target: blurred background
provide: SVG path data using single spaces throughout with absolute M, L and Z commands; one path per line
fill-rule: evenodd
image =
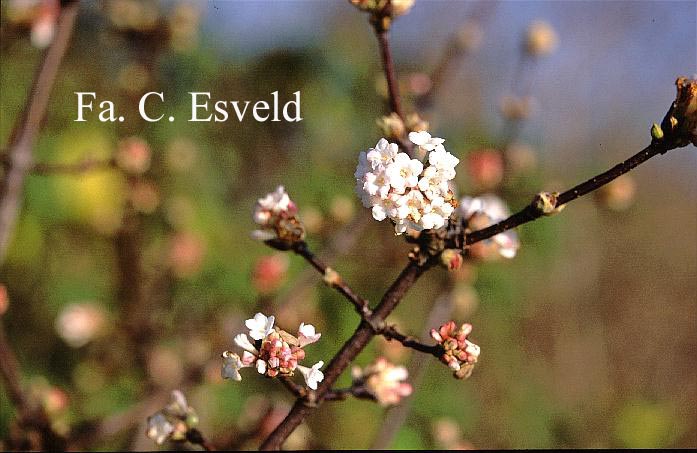
M 387 112 L 386 91 L 377 45 L 365 15 L 344 1 L 199 2 L 113 0 L 82 3 L 72 44 L 61 67 L 35 156 L 43 166 L 27 179 L 24 204 L 6 262 L 0 268 L 0 312 L 33 402 L 44 406 L 56 431 L 70 436 L 73 449 L 154 449 L 145 435 L 145 419 L 166 404 L 171 389 L 181 389 L 200 416 L 200 429 L 219 447 L 254 449 L 290 408 L 292 398 L 279 383 L 248 371 L 240 384 L 220 379 L 220 352 L 233 347 L 232 338 L 256 311 L 275 315 L 280 326 L 292 331 L 302 321 L 316 325 L 323 339 L 307 349 L 309 362 L 328 361 L 358 325 L 354 311 L 338 294 L 320 284 L 301 258 L 276 252 L 250 238 L 254 201 L 282 183 L 298 205 L 313 249 L 321 252 L 359 293 L 376 302 L 405 264 L 409 248 L 387 223 L 373 222 L 354 194 L 356 156 L 384 135 L 375 121 Z M 697 447 L 697 178 L 697 155 L 691 146 L 656 158 L 599 194 L 576 201 L 560 215 L 520 227 L 521 248 L 515 260 L 479 259 L 453 274 L 438 268 L 423 277 L 390 319 L 411 335 L 424 335 L 428 316 L 471 322 L 483 355 L 470 380 L 458 381 L 433 358 L 412 365 L 415 392 L 400 424 L 393 410 L 360 400 L 327 404 L 288 440 L 288 448 L 498 448 Z M 410 12 L 394 22 L 391 38 L 406 112 L 417 111 L 461 161 L 456 178 L 461 196 L 496 191 L 517 211 L 539 190 L 563 190 L 623 160 L 648 145 L 650 124 L 661 120 L 675 96 L 674 79 L 697 72 L 697 5 L 693 2 L 443 2 L 418 0 Z M 31 0 L 14 0 L 1 4 L 0 142 L 5 144 L 25 101 L 42 50 L 51 40 L 56 9 Z M 189 123 L 190 91 L 210 91 L 213 99 L 266 101 L 276 89 L 285 97 L 300 89 L 303 122 Z M 116 104 L 126 118 L 124 123 L 76 122 L 76 91 L 93 91 Z M 176 122 L 147 123 L 138 116 L 137 101 L 147 91 L 162 91 Z M 362 366 L 380 355 L 407 367 L 411 352 L 377 339 L 357 359 Z M 0 400 L 0 440 L 12 434 L 14 411 L 3 389 Z M 82 162 L 107 163 L 65 175 L 62 165 Z M 438 300 L 447 309 L 434 314 L 431 308 Z M 347 371 L 338 386 L 351 383 Z

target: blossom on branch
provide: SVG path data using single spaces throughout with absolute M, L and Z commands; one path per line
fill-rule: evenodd
M 486 194 L 475 198 L 467 197 L 460 199 L 457 210 L 458 214 L 468 231 L 477 231 L 499 222 L 509 217 L 510 212 L 504 201 L 492 194 Z M 470 249 L 471 253 L 479 258 L 490 259 L 500 256 L 506 258 L 514 258 L 520 245 L 517 234 L 514 230 L 509 230 L 474 244 Z
M 405 367 L 392 364 L 383 357 L 379 357 L 372 364 L 362 369 L 356 366 L 352 370 L 352 375 L 355 386 L 361 386 L 376 399 L 377 402 L 383 406 L 397 405 L 403 397 L 410 396 L 413 390 L 412 385 L 407 382 L 408 372 Z
M 444 149 L 444 139 L 433 137 L 426 131 L 409 133 L 409 138 L 423 152 L 428 154 L 427 165 L 416 159 L 410 158 L 406 153 L 400 152 L 398 146 L 382 138 L 375 147 L 360 153 L 355 175 L 356 181 L 356 191 L 365 207 L 372 209 L 373 218 L 379 221 L 389 218 L 394 224 L 396 234 L 402 234 L 409 228 L 417 231 L 441 228 L 447 223 L 457 204 L 449 182 L 456 176 L 455 167 L 460 161 Z
M 252 238 L 261 240 L 278 249 L 287 250 L 295 243 L 303 240 L 305 232 L 304 225 L 296 218 L 297 207 L 287 194 L 283 186 L 278 186 L 276 190 L 268 194 L 263 198 L 258 199 L 253 212 L 253 221 L 262 228 L 252 232 Z
M 244 351 L 241 356 L 230 351 L 226 351 L 222 354 L 223 362 L 221 373 L 223 378 L 241 381 L 239 370 L 248 367 L 255 367 L 258 373 L 269 377 L 284 376 L 293 376 L 296 369 L 304 376 L 307 385 L 312 389 L 317 389 L 317 383 L 322 381 L 324 377 L 320 369 L 325 364 L 321 361 L 309 368 L 299 364 L 305 357 L 305 352 L 302 348 L 319 340 L 321 336 L 311 324 L 300 323 L 297 337 L 273 325 L 276 319 L 272 316 L 266 316 L 258 312 L 253 318 L 247 320 L 245 324 L 249 330 L 248 334 L 238 334 L 234 339 L 235 344 Z
M 444 350 L 444 354 L 440 357 L 441 361 L 447 365 L 454 371 L 454 376 L 459 379 L 465 379 L 470 376 L 480 354 L 480 347 L 467 339 L 472 330 L 472 325 L 467 323 L 463 324 L 458 328 L 454 321 L 450 321 L 436 329 L 431 329 L 430 335 L 436 341 L 441 344 Z

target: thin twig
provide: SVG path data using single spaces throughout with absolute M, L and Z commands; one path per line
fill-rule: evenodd
M 650 145 L 623 162 L 616 165 L 607 171 L 584 182 L 562 193 L 557 197 L 556 206 L 559 207 L 599 188 L 631 170 L 656 155 L 663 154 L 669 150 L 663 142 L 653 141 Z M 530 204 L 518 212 L 500 222 L 483 229 L 467 234 L 465 238 L 465 245 L 471 245 L 534 220 L 544 215 L 534 204 Z
M 114 159 L 88 159 L 83 161 L 74 163 L 64 164 L 36 163 L 31 169 L 30 173 L 34 175 L 40 175 L 44 176 L 51 175 L 73 175 L 80 174 L 96 170 L 114 168 L 116 164 Z
M 368 318 L 371 314 L 368 301 L 364 299 L 353 291 L 336 272 L 330 268 L 316 257 L 309 249 L 305 242 L 299 242 L 293 245 L 293 251 L 304 258 L 319 272 L 323 275 L 327 284 L 334 288 L 348 300 L 353 304 L 356 310 L 362 318 Z
M 57 23 L 57 30 L 53 41 L 46 51 L 36 73 L 24 111 L 12 133 L 8 147 L 9 164 L 0 188 L 0 265 L 5 261 L 10 240 L 22 203 L 22 195 L 25 179 L 33 164 L 33 148 L 46 115 L 50 94 L 55 81 L 58 69 L 68 48 L 78 10 L 78 0 L 64 2 Z
M 216 449 L 203 435 L 200 430 L 194 428 L 190 428 L 187 432 L 187 441 L 195 445 L 199 445 L 206 451 L 216 451 Z
M 442 345 L 428 345 L 411 336 L 405 335 L 399 332 L 393 324 L 389 326 L 385 326 L 378 332 L 388 340 L 395 340 L 401 343 L 405 347 L 410 348 L 423 353 L 433 355 L 434 357 L 438 357 L 442 356 L 444 351 Z
M 25 439 L 14 440 L 10 439 L 9 447 L 19 449 L 43 449 L 51 451 L 60 451 L 66 448 L 66 439 L 54 432 L 49 419 L 44 410 L 41 406 L 35 408 L 30 406 L 28 399 L 21 386 L 21 375 L 18 362 L 12 348 L 7 340 L 2 320 L 0 317 L 0 374 L 10 400 L 15 407 L 17 411 L 19 425 L 27 431 L 35 431 L 38 435 L 39 445 L 34 445 L 30 435 Z M 18 446 L 13 444 L 19 442 Z

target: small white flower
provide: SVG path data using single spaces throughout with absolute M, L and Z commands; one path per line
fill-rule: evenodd
M 442 150 L 435 150 L 429 154 L 429 164 L 438 170 L 443 179 L 450 180 L 456 176 L 455 168 L 460 160 L 443 148 Z
M 246 327 L 250 329 L 249 334 L 250 337 L 255 340 L 261 340 L 265 338 L 273 329 L 274 320 L 275 320 L 274 316 L 267 317 L 261 313 L 256 313 L 254 318 L 246 320 L 245 323 Z
M 306 345 L 311 344 L 319 340 L 321 336 L 321 333 L 317 333 L 314 326 L 310 324 L 301 323 L 298 330 L 299 333 L 298 338 L 299 347 L 303 347 Z
M 389 164 L 385 170 L 386 176 L 391 186 L 399 193 L 403 193 L 407 187 L 415 187 L 418 183 L 418 178 L 423 170 L 423 165 L 418 159 L 411 159 L 406 153 L 398 153 L 393 163 Z
M 245 350 L 251 353 L 256 354 L 259 352 L 257 350 L 245 334 L 239 334 L 234 337 L 234 341 L 236 345 Z
M 324 364 L 323 360 L 318 362 L 310 368 L 299 365 L 298 364 L 297 368 L 303 376 L 309 388 L 316 390 L 317 388 L 317 384 L 324 379 L 324 375 L 320 369 Z
M 245 366 L 239 356 L 229 351 L 225 351 L 222 355 L 223 361 L 223 366 L 221 372 L 222 377 L 225 379 L 232 379 L 236 381 L 241 381 L 241 376 L 239 372 L 240 369 L 245 367 Z
M 411 142 L 417 145 L 425 151 L 431 151 L 442 148 L 442 144 L 445 140 L 441 138 L 432 137 L 431 134 L 425 131 L 421 131 L 417 132 L 409 132 L 409 138 Z
M 437 229 L 441 228 L 445 225 L 446 219 L 441 215 L 435 212 L 430 212 L 422 216 L 421 220 L 421 224 L 424 229 Z
M 148 418 L 147 423 L 148 427 L 146 433 L 147 437 L 153 440 L 156 444 L 161 445 L 169 438 L 174 431 L 174 427 L 162 413 L 158 412 Z
M 397 202 L 401 197 L 396 194 L 390 194 L 387 198 L 383 199 L 375 200 L 375 203 L 372 208 L 372 214 L 374 219 L 380 221 L 384 220 L 387 217 L 394 218 L 398 216 L 398 207 Z
M 475 363 L 480 354 L 480 347 L 477 345 L 473 343 L 468 340 L 466 340 L 466 347 L 465 352 L 474 359 Z
M 385 167 L 393 162 L 398 153 L 398 146 L 394 143 L 389 143 L 385 138 L 381 138 L 373 149 L 369 150 L 366 156 L 368 162 L 370 163 L 373 170 Z
M 363 188 L 370 196 L 378 196 L 382 199 L 387 198 L 390 187 L 390 181 L 389 181 L 385 170 L 380 169 L 373 172 L 369 172 L 365 174 Z
M 257 205 L 265 210 L 267 210 L 276 213 L 288 210 L 291 201 L 283 186 L 278 186 L 276 190 L 266 195 L 266 197 L 258 199 Z
M 267 364 L 264 360 L 259 359 L 256 363 L 256 368 L 259 374 L 263 374 L 266 372 Z

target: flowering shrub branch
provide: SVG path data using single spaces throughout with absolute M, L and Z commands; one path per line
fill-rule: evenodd
M 402 300 L 406 293 L 424 272 L 438 262 L 444 250 L 458 248 L 464 253 L 474 244 L 494 237 L 540 217 L 558 213 L 564 205 L 608 183 L 654 156 L 675 148 L 697 142 L 697 82 L 678 78 L 678 95 L 661 126 L 654 125 L 652 132 L 652 142 L 647 148 L 609 170 L 560 194 L 540 192 L 526 208 L 493 225 L 472 231 L 462 230 L 458 227 L 468 220 L 456 216 L 444 231 L 425 229 L 416 241 L 418 245 L 410 255 L 412 259 L 385 294 L 369 318 L 362 320 L 354 334 L 344 345 L 330 362 L 324 372 L 324 380 L 315 393 L 312 405 L 304 399 L 298 399 L 288 415 L 262 445 L 261 449 L 279 449 L 284 439 L 328 396 L 331 386 L 348 365 L 381 330 L 386 318 Z M 469 376 L 480 352 L 479 347 L 466 339 L 472 327 L 465 323 L 459 328 L 453 323 L 449 323 L 432 332 L 432 336 L 446 352 L 439 357 L 455 372 L 457 378 L 465 378 Z M 411 347 L 415 346 L 431 353 L 435 351 L 398 333 L 393 329 L 386 329 L 398 342 L 401 338 Z M 501 246 L 505 256 L 505 241 Z

